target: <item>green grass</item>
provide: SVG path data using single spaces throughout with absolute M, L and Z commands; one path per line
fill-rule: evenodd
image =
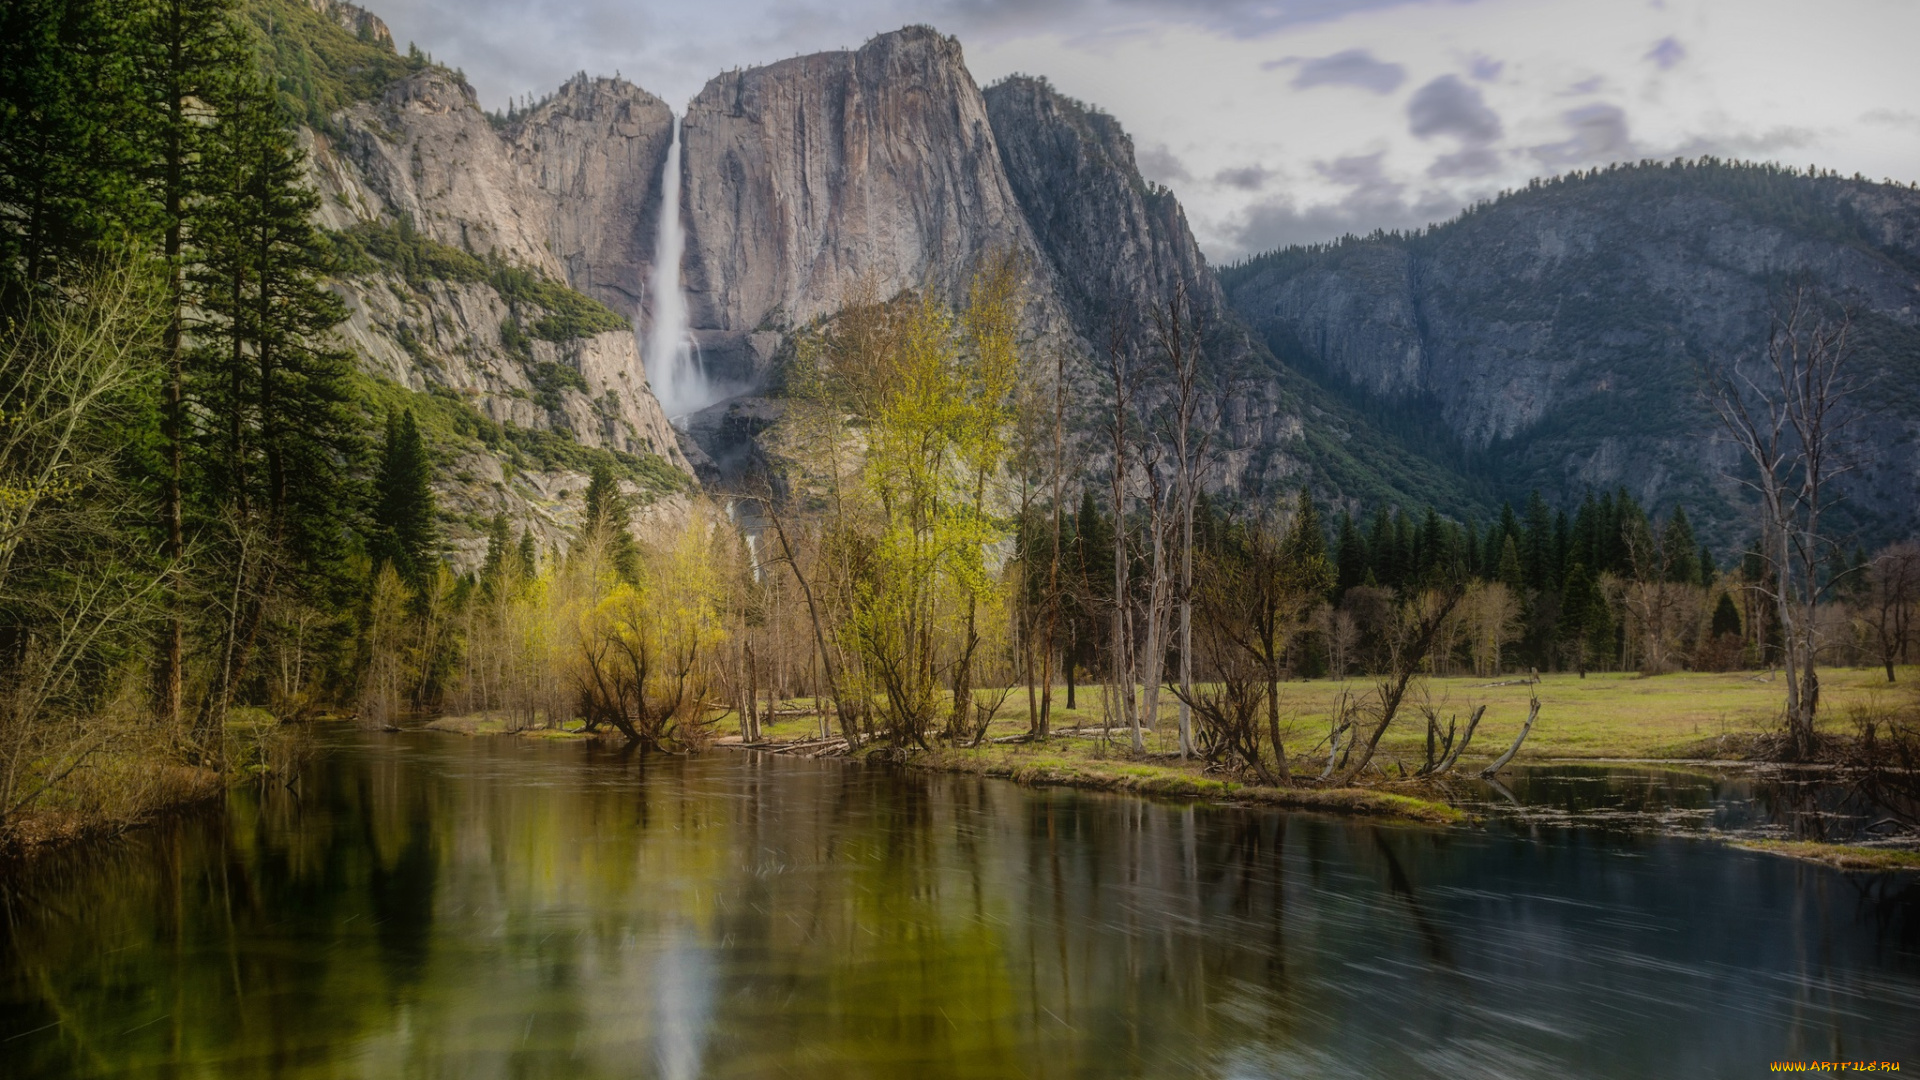
M 1686 673 L 1648 678 L 1630 674 L 1548 675 L 1536 686 L 1512 683 L 1514 677 L 1430 679 L 1410 694 L 1405 712 L 1383 739 L 1376 759 L 1391 776 L 1412 770 L 1425 760 L 1425 722 L 1419 706 L 1427 701 L 1444 721 L 1485 703 L 1488 711 L 1456 772 L 1469 776 L 1506 750 L 1526 718 L 1530 694 L 1538 693 L 1542 713 L 1516 761 L 1633 759 L 1670 761 L 1739 757 L 1758 736 L 1778 732 L 1785 684 L 1760 672 L 1720 674 Z M 1460 813 L 1423 797 L 1428 792 L 1416 783 L 1342 789 L 1264 788 L 1206 772 L 1202 762 L 1177 760 L 1176 703 L 1164 695 L 1160 723 L 1144 734 L 1146 754 L 1134 756 L 1124 729 L 1103 740 L 1066 734 L 1073 728 L 1099 728 L 1098 687 L 1079 696 L 1079 710 L 1053 709 L 1054 738 L 1043 744 L 989 742 L 975 749 L 942 748 L 910 757 L 920 767 L 1003 777 L 1026 783 L 1054 784 L 1442 822 L 1460 820 Z M 1282 730 L 1295 774 L 1317 775 L 1325 763 L 1328 722 L 1342 689 L 1359 696 L 1371 689 L 1367 681 L 1312 680 L 1282 684 Z M 1920 669 L 1898 669 L 1899 683 L 1890 688 L 1881 669 L 1831 668 L 1822 671 L 1823 727 L 1834 734 L 1850 732 L 1849 710 L 1911 693 Z M 763 738 L 786 743 L 819 738 L 819 716 L 783 716 L 763 727 Z M 1024 693 L 1015 693 L 989 731 L 990 739 L 1023 733 L 1029 726 Z M 795 699 L 783 706 L 813 709 L 810 699 Z M 738 720 L 728 716 L 719 733 L 730 734 Z M 1064 686 L 1055 688 L 1056 702 L 1064 702 Z
M 1876 871 L 1920 870 L 1920 851 L 1913 851 L 1805 841 L 1785 841 L 1760 840 L 1734 842 L 1735 847 L 1817 863 L 1838 869 Z

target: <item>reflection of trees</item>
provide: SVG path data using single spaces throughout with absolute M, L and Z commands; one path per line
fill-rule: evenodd
M 1755 856 L 1581 830 L 1543 830 L 1529 838 L 1369 825 L 1298 815 L 1186 806 L 959 777 L 779 759 L 641 760 L 563 746 L 453 739 L 386 743 L 320 764 L 303 797 L 238 795 L 228 818 L 190 822 L 9 886 L 3 1036 L 59 1020 L 59 1032 L 0 1045 L 0 1074 L 114 1073 L 177 1054 L 209 1074 L 256 1072 L 264 1061 L 319 1075 L 433 1072 L 457 1061 L 464 1075 L 629 1076 L 644 1061 L 729 1075 L 1184 1075 L 1221 1067 L 1282 1074 L 1336 1054 L 1356 1076 L 1419 1073 L 1422 1053 L 1501 1045 L 1532 1019 L 1559 1018 L 1604 1036 L 1630 1015 L 1651 1047 L 1686 1044 L 1703 1023 L 1725 1026 L 1730 1038 L 1886 1024 L 1896 1003 L 1846 996 L 1847 979 L 1914 945 L 1916 894 Z M 1789 991 L 1766 989 L 1780 972 L 1828 979 L 1842 994 L 1793 1016 Z M 1630 1072 L 1639 1039 L 1595 1039 L 1594 1072 Z M 1822 951 L 1801 963 L 1793 942 L 1818 936 Z

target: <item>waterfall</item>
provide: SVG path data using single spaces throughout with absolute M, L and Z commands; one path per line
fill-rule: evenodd
M 681 265 L 685 247 L 684 225 L 681 219 L 681 124 L 676 116 L 661 181 L 662 207 L 649 286 L 652 303 L 652 316 L 643 355 L 648 380 L 664 412 L 676 426 L 683 426 L 687 416 L 717 401 L 720 396 L 704 372 L 689 333 L 687 306 L 681 279 Z

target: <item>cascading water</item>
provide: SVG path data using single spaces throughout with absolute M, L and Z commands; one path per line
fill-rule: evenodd
M 687 417 L 720 399 L 713 385 L 704 372 L 689 333 L 687 306 L 681 283 L 681 263 L 685 248 L 684 226 L 681 220 L 681 125 L 676 116 L 661 182 L 662 208 L 649 287 L 652 304 L 649 337 L 644 350 L 644 363 L 653 392 L 671 422 L 682 427 Z

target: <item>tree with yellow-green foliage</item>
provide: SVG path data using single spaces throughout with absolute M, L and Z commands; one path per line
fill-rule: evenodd
M 811 605 L 845 728 L 857 723 L 871 731 L 873 710 L 893 746 L 922 745 L 944 711 L 951 739 L 974 735 L 972 701 L 984 639 L 982 624 L 1006 587 L 999 563 L 1011 535 L 1003 488 L 1012 435 L 1013 393 L 1021 362 L 1017 328 L 1020 281 L 1017 262 L 1003 257 L 983 264 L 957 316 L 928 294 L 851 303 L 831 327 L 802 346 L 793 381 L 794 406 L 778 437 L 789 491 L 822 510 L 806 522 L 786 510 L 778 522 L 786 563 L 798 575 Z M 792 551 L 798 534 L 816 535 L 819 557 L 805 567 Z

